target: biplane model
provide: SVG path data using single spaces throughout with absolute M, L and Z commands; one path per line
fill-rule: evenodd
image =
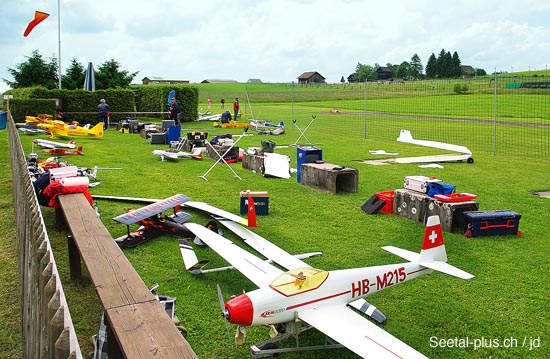
M 200 149 L 194 149 L 196 150 L 192 153 L 181 151 L 156 150 L 152 151 L 153 155 L 161 156 L 160 157 L 163 162 L 166 158 L 167 159 L 177 160 L 181 158 L 185 158 L 198 160 L 202 160 L 202 150 Z
M 48 140 L 40 139 L 34 139 L 32 142 L 42 148 L 51 149 L 57 149 L 61 148 L 74 149 L 76 148 L 76 141 L 72 140 L 66 143 L 57 142 Z
M 189 238 L 192 234 L 183 224 L 193 216 L 178 210 L 184 202 L 190 201 L 188 197 L 182 194 L 178 194 L 173 196 L 146 206 L 136 210 L 131 211 L 113 218 L 114 221 L 127 225 L 127 234 L 114 240 L 120 245 L 128 248 L 132 248 L 138 245 L 163 234 L 172 234 Z M 130 232 L 130 225 L 138 223 L 140 226 L 136 231 Z M 171 209 L 175 212 L 171 215 L 162 215 L 163 212 Z
M 388 245 L 382 248 L 405 259 L 405 263 L 330 271 L 316 269 L 245 228 L 223 220 L 222 224 L 243 238 L 245 242 L 269 260 L 264 260 L 243 249 L 227 239 L 195 223 L 188 223 L 184 225 L 236 269 L 260 288 L 233 298 L 225 303 L 219 285 L 218 294 L 223 317 L 228 323 L 238 324 L 235 340 L 243 344 L 247 326 L 267 325 L 276 330 L 272 339 L 251 347 L 252 356 L 257 357 L 283 352 L 332 348 L 344 346 L 364 358 L 426 358 L 425 356 L 367 319 L 362 314 L 366 315 L 381 323 L 386 319 L 381 311 L 363 299 L 367 296 L 437 270 L 463 279 L 471 279 L 472 275 L 447 263 L 447 257 L 439 216 L 432 216 L 428 218 L 420 254 Z M 323 346 L 300 347 L 290 348 L 278 348 L 273 342 L 299 333 L 313 326 L 330 338 Z M 202 273 L 205 262 L 184 263 L 192 273 Z M 180 246 L 184 260 L 190 260 L 189 249 Z M 270 263 L 271 260 L 287 270 L 283 271 Z
M 104 134 L 103 123 L 99 122 L 94 126 L 87 125 L 81 126 L 74 124 L 67 125 L 63 128 L 59 127 L 53 127 L 48 130 L 51 134 L 51 138 L 59 138 L 57 137 L 65 138 L 76 137 L 74 136 L 84 137 L 101 138 Z
M 91 125 L 80 126 L 76 123 L 68 124 L 60 120 L 54 120 L 52 116 L 42 114 L 35 117 L 33 116 L 26 116 L 25 121 L 27 125 L 37 126 L 49 133 L 51 138 L 66 138 L 75 136 L 101 138 L 104 134 L 103 127 L 103 123 L 99 123 L 92 127 Z
M 94 195 L 93 198 L 100 199 L 129 201 L 152 202 L 151 204 L 136 210 L 131 211 L 113 218 L 114 221 L 127 225 L 127 234 L 115 239 L 118 244 L 128 248 L 132 248 L 138 245 L 163 234 L 169 234 L 189 238 L 196 237 L 184 224 L 193 217 L 189 214 L 178 210 L 182 207 L 186 207 L 200 210 L 227 220 L 245 225 L 250 225 L 248 220 L 205 203 L 192 201 L 186 196 L 182 194 L 178 194 L 164 199 L 151 199 Z M 141 226 L 136 230 L 130 233 L 130 225 L 138 223 Z M 206 226 L 213 230 L 217 231 L 217 225 L 215 222 Z M 160 214 L 173 208 L 174 213 L 168 216 Z M 201 244 L 198 240 L 196 243 Z

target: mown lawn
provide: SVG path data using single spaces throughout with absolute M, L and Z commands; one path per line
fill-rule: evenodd
M 270 196 L 269 215 L 260 217 L 256 232 L 292 254 L 320 250 L 325 255 L 308 261 L 312 266 L 328 270 L 393 263 L 398 263 L 400 259 L 382 250 L 383 245 L 392 245 L 415 251 L 419 251 L 424 228 L 421 224 L 396 216 L 365 214 L 359 207 L 374 193 L 403 187 L 403 177 L 410 175 L 436 176 L 445 182 L 456 185 L 458 191 L 478 194 L 479 209 L 511 209 L 521 214 L 520 228 L 523 236 L 466 238 L 460 233 L 445 233 L 450 263 L 476 275 L 474 279 L 465 281 L 437 273 L 394 287 L 367 298 L 389 317 L 383 328 L 429 357 L 438 358 L 537 358 L 550 357 L 547 302 L 550 286 L 544 275 L 549 272 L 547 229 L 550 200 L 531 195 L 530 191 L 549 189 L 548 174 L 549 164 L 534 157 L 521 158 L 489 155 L 473 146 L 475 164 L 445 163 L 443 169 L 420 169 L 415 164 L 371 166 L 355 161 L 374 158 L 367 151 L 381 149 L 407 156 L 441 152 L 399 143 L 392 139 L 350 135 L 339 121 L 328 120 L 315 123 L 307 137 L 323 150 L 323 159 L 328 162 L 357 168 L 359 172 L 359 192 L 331 195 L 297 184 L 295 175 L 289 180 L 263 177 L 243 169 L 240 163 L 230 165 L 243 180 L 236 179 L 223 163 L 212 170 L 205 181 L 200 178 L 215 162 L 207 158 L 197 161 L 162 162 L 150 152 L 165 145 L 150 145 L 138 135 L 108 131 L 102 140 L 76 139 L 84 148 L 84 156 L 66 158 L 71 163 L 79 166 L 122 167 L 120 171 L 99 170 L 101 184 L 91 190 L 92 194 L 163 198 L 182 192 L 195 201 L 203 201 L 237 214 L 240 208 L 239 192 L 247 189 L 268 191 Z M 177 315 L 189 332 L 188 340 L 200 358 L 243 358 L 248 356 L 248 346 L 236 348 L 227 337 L 217 301 L 216 284 L 220 285 L 225 296 L 253 290 L 254 286 L 238 272 L 223 272 L 197 277 L 185 271 L 176 238 L 165 236 L 124 252 L 147 285 L 160 284 L 159 293 L 177 297 Z M 44 215 L 65 289 L 83 353 L 91 351 L 90 338 L 97 330 L 102 309 L 90 284 L 76 285 L 69 282 L 65 234 L 54 229 L 55 218 L 53 209 L 43 208 Z M 114 217 L 139 204 L 98 201 L 102 221 L 115 238 L 125 233 L 126 228 L 112 221 Z M 281 136 L 246 136 L 238 143 L 242 147 L 259 147 L 262 139 L 272 140 L 278 145 L 293 144 L 299 135 L 298 129 L 287 124 L 287 132 Z M 285 354 L 284 358 L 356 358 L 347 349 L 322 352 Z M 213 129 L 209 123 L 184 123 L 184 132 L 195 130 L 207 131 L 210 138 L 223 133 L 241 134 L 240 130 Z M 9 204 L 2 207 L 2 243 L 8 243 L 13 234 L 9 220 Z M 267 339 L 267 328 L 255 327 L 248 330 L 248 345 Z M 208 249 L 197 249 L 198 258 L 211 260 L 211 267 L 226 263 Z M 271 104 L 271 114 L 289 122 L 288 104 Z M 314 108 L 304 104 L 299 124 L 303 128 L 311 114 L 326 111 L 326 107 Z M 4 297 L 13 295 L 12 286 L 2 289 L 2 299 L 13 312 L 19 311 L 17 304 Z M 291 167 L 296 167 L 296 147 L 282 147 L 275 152 L 291 156 Z M 408 120 L 396 117 L 386 122 L 396 129 L 406 126 Z M 0 330 L 0 350 L 7 348 L 14 341 Z M 205 224 L 209 219 L 203 214 L 189 210 L 197 223 Z M 304 343 L 321 340 L 319 333 L 312 331 L 304 337 Z M 12 318 L 1 316 L 2 327 L 17 327 Z M 32 136 L 21 136 L 26 152 L 30 152 Z M 447 347 L 461 340 L 471 340 L 470 347 Z M 13 272 L 13 255 L 1 277 Z M 540 337 L 540 348 L 529 349 L 529 342 Z M 6 151 L 1 151 L 4 167 L 10 162 Z M 2 180 L 9 184 L 6 171 L 2 171 Z M 474 341 L 485 346 L 474 349 Z M 449 340 L 443 348 L 440 339 Z M 1 132 L 3 144 L 7 133 Z

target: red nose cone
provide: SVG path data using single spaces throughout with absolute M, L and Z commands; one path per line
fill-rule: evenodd
M 253 306 L 251 301 L 247 295 L 244 294 L 239 296 L 228 301 L 225 305 L 225 308 L 229 311 L 229 316 L 228 320 L 230 323 L 243 325 L 248 326 L 252 324 L 253 314 Z

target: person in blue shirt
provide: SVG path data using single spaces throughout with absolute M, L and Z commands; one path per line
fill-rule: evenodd
M 99 104 L 98 106 L 99 122 L 103 122 L 103 126 L 104 130 L 107 130 L 109 125 L 109 120 L 110 106 L 107 104 L 105 99 L 101 99 Z

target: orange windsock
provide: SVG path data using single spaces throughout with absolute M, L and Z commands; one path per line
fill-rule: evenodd
M 24 33 L 24 37 L 27 37 L 34 28 L 36 26 L 48 17 L 50 15 L 47 13 L 42 12 L 38 11 L 35 11 L 35 15 L 34 19 L 30 21 Z

